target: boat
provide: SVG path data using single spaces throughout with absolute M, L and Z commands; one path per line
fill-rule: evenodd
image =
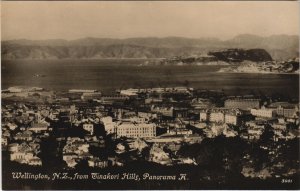
M 41 74 L 34 74 L 34 77 L 45 77 L 47 75 Z

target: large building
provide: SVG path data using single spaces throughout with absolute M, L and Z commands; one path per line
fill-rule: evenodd
M 281 106 L 281 105 L 277 107 L 276 110 L 277 115 L 286 117 L 290 118 L 293 117 L 298 116 L 299 118 L 299 114 L 297 115 L 297 112 L 299 112 L 299 108 L 296 106 L 292 107 L 294 106 Z
M 267 118 L 271 118 L 275 117 L 276 113 L 273 109 L 268 109 L 264 107 L 260 108 L 262 109 L 251 109 L 251 113 L 253 116 Z
M 200 122 L 206 122 L 219 123 L 223 123 L 236 125 L 240 125 L 241 123 L 241 112 L 238 110 L 232 110 L 221 108 L 214 108 L 216 109 L 202 110 L 200 112 Z
M 97 92 L 97 90 L 93 90 L 81 89 L 71 89 L 70 88 L 69 93 L 92 93 Z
M 81 97 L 82 100 L 91 100 L 98 99 L 100 100 L 102 95 L 101 92 L 84 92 Z
M 148 138 L 155 137 L 156 135 L 156 125 L 153 123 L 148 123 L 150 124 L 144 123 L 137 123 L 127 122 L 123 122 L 119 124 L 117 128 L 117 136 L 120 137 L 140 138 Z
M 258 99 L 247 99 L 239 98 L 236 98 L 232 99 L 227 99 L 224 104 L 225 106 L 225 108 L 234 109 L 239 109 L 248 110 L 252 108 L 260 108 L 260 100 Z

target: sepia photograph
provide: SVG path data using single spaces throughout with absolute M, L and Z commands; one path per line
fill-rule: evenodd
M 298 1 L 1 1 L 1 185 L 1 190 L 279 190 L 300 190 L 299 59 L 300 5 Z

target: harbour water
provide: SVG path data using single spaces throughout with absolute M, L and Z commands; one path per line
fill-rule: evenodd
M 175 86 L 188 86 L 193 88 L 223 90 L 230 94 L 239 94 L 244 93 L 248 94 L 255 93 L 263 93 L 267 95 L 278 94 L 284 94 L 291 97 L 298 97 L 299 93 L 299 75 L 276 74 L 220 73 L 216 72 L 223 66 L 150 66 L 138 66 L 146 60 L 140 59 L 105 59 L 101 60 L 26 60 L 2 61 L 1 71 L 2 77 L 2 90 L 11 86 L 33 86 L 42 87 L 50 90 L 63 91 L 70 89 L 96 89 L 101 91 L 105 94 L 109 94 L 117 89 L 128 88 L 170 87 Z

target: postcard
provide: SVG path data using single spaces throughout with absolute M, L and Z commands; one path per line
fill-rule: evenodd
M 2 190 L 211 190 L 241 190 L 300 189 L 299 148 L 299 3 L 294 1 L 78 1 L 1 1 L 1 8 L 1 112 Z

